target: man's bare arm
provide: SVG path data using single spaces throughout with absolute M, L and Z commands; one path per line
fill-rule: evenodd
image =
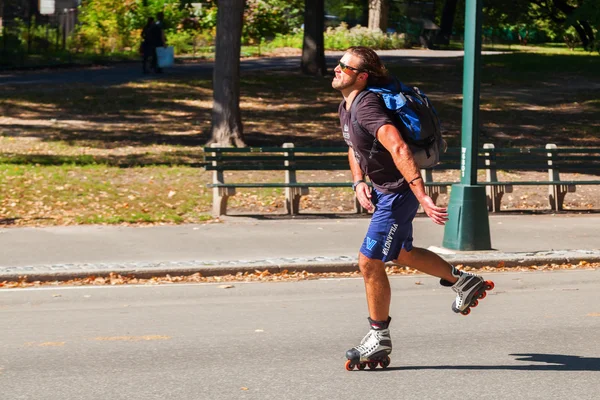
M 407 144 L 403 139 L 395 126 L 389 124 L 381 126 L 377 132 L 377 139 L 391 154 L 397 168 L 405 178 L 407 182 L 411 182 L 410 186 L 419 201 L 426 195 L 421 177 L 420 170 L 413 157 L 412 152 Z
M 361 183 L 355 187 L 356 196 L 361 206 L 370 211 L 373 210 L 374 207 L 371 201 L 371 191 L 369 187 L 366 183 Z M 350 167 L 353 178 L 353 183 L 364 179 L 364 175 L 357 160 L 356 160 L 353 149 L 349 148 L 348 156 L 349 160 Z
M 353 177 L 353 182 L 359 181 L 364 179 L 364 175 L 360 167 L 360 166 L 355 157 L 353 149 L 349 146 L 348 156 L 350 167 L 351 172 Z
M 432 199 L 426 194 L 424 183 L 421 177 L 420 170 L 413 157 L 412 152 L 407 144 L 402 138 L 400 133 L 394 125 L 386 124 L 379 128 L 377 132 L 377 139 L 391 154 L 397 168 L 409 184 L 410 188 L 428 216 L 437 224 L 443 224 L 447 219 L 446 209 L 435 206 Z

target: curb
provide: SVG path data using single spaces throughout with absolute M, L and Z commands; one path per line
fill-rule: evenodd
M 18 281 L 26 277 L 26 281 L 64 281 L 92 276 L 105 277 L 113 273 L 137 277 L 142 279 L 168 275 L 175 276 L 199 273 L 207 277 L 268 270 L 272 273 L 280 273 L 286 270 L 290 272 L 329 273 L 337 273 L 358 271 L 357 258 L 341 257 L 344 261 L 325 261 L 318 257 L 313 259 L 299 259 L 295 261 L 288 259 L 261 260 L 256 262 L 242 261 L 194 261 L 182 263 L 133 263 L 111 264 L 76 264 L 10 268 L 0 268 L 0 281 Z M 472 252 L 459 254 L 439 254 L 443 258 L 454 265 L 463 265 L 477 268 L 486 266 L 507 268 L 523 266 L 554 264 L 576 264 L 583 261 L 591 263 L 600 262 L 600 250 L 577 250 L 575 251 L 558 251 L 523 253 Z

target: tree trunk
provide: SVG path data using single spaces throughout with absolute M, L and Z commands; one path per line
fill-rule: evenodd
M 327 73 L 324 51 L 324 0 L 305 0 L 304 29 L 304 35 L 301 65 L 302 72 L 309 75 L 318 75 L 323 76 Z
M 218 5 L 215 59 L 213 77 L 212 139 L 206 144 L 217 144 L 221 146 L 230 146 L 245 147 L 239 102 L 240 98 L 240 58 L 243 15 L 245 0 L 220 0 Z
M 571 24 L 577 32 L 581 40 L 583 48 L 587 50 L 588 46 L 592 43 L 594 39 L 594 35 L 592 30 L 587 21 L 575 21 Z M 569 4 L 564 0 L 554 0 L 555 7 L 561 11 L 569 17 L 574 13 L 577 8 Z
M 436 43 L 441 44 L 448 45 L 450 42 L 450 38 L 452 34 L 454 17 L 455 17 L 456 9 L 458 0 L 446 0 L 442 12 L 440 30 L 437 36 Z
M 590 43 L 586 33 L 579 21 L 577 21 L 572 24 L 573 28 L 574 27 L 578 34 L 582 43 L 582 46 L 586 51 Z
M 587 35 L 588 39 L 591 45 L 594 42 L 595 38 L 595 36 L 593 30 L 588 21 L 584 20 L 580 22 L 584 30 Z
M 385 33 L 387 31 L 388 21 L 388 0 L 369 0 L 369 17 L 368 28 L 372 30 L 376 30 L 378 29 Z

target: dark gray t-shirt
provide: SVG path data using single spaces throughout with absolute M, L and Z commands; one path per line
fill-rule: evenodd
M 362 170 L 369 178 L 377 190 L 384 193 L 399 193 L 407 190 L 408 186 L 402 175 L 395 165 L 391 155 L 376 139 L 376 134 L 379 128 L 387 124 L 393 124 L 392 120 L 383 101 L 374 93 L 368 92 L 360 101 L 355 108 L 357 122 L 362 126 L 362 130 L 352 125 L 350 111 L 346 111 L 346 100 L 342 101 L 338 109 L 344 141 L 354 150 L 356 159 Z

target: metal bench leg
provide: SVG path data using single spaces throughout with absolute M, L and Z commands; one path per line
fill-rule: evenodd
M 488 210 L 493 212 L 497 212 L 501 211 L 501 202 L 502 198 L 505 193 L 513 193 L 513 185 L 488 185 L 486 188 L 487 199 L 488 205 Z
M 295 215 L 299 214 L 301 196 L 297 194 L 295 190 L 291 200 L 291 206 L 290 211 L 291 215 Z
M 497 175 L 497 171 L 495 165 L 496 156 L 495 153 L 495 146 L 490 143 L 484 143 L 483 148 L 487 150 L 484 154 L 485 158 L 485 162 L 486 170 L 485 168 L 486 182 L 490 183 L 494 183 L 498 182 Z M 497 212 L 501 210 L 501 200 L 505 192 L 508 188 L 506 186 L 486 185 L 486 192 L 488 211 Z M 512 192 L 512 186 L 510 186 L 510 192 Z
M 435 205 L 440 194 L 447 193 L 447 186 L 432 185 L 434 186 L 425 186 L 425 192 L 433 201 Z M 421 169 L 421 175 L 424 183 L 433 183 L 433 175 L 431 169 Z
M 286 210 L 287 214 L 291 215 L 295 215 L 299 214 L 301 197 L 309 194 L 309 187 L 293 187 L 291 188 L 286 188 Z
M 555 211 L 562 210 L 565 193 L 562 193 L 560 189 L 560 185 L 549 185 L 549 205 L 551 210 Z
M 551 209 L 555 211 L 563 210 L 564 206 L 564 199 L 567 193 L 572 193 L 576 191 L 576 185 L 549 185 L 549 204 Z
M 447 193 L 447 187 L 445 186 L 427 186 L 426 185 L 425 190 L 428 196 L 433 200 L 433 201 L 435 205 L 440 194 L 444 194 Z
M 213 188 L 213 217 L 217 218 L 220 216 L 227 214 L 227 204 L 228 198 L 236 194 L 235 188 L 220 188 L 216 187 L 218 188 Z
M 355 195 L 354 200 L 354 212 L 357 214 L 364 214 L 368 213 L 368 212 L 360 203 L 357 197 Z
M 548 195 L 550 209 L 555 211 L 562 210 L 564 198 L 566 193 L 561 190 L 561 185 L 549 185 L 549 190 Z M 544 147 L 550 151 L 547 154 L 548 162 L 547 160 L 548 168 L 548 179 L 551 181 L 560 181 L 560 176 L 559 169 L 555 166 L 554 161 L 554 152 L 552 152 L 558 148 L 555 144 L 548 144 Z

